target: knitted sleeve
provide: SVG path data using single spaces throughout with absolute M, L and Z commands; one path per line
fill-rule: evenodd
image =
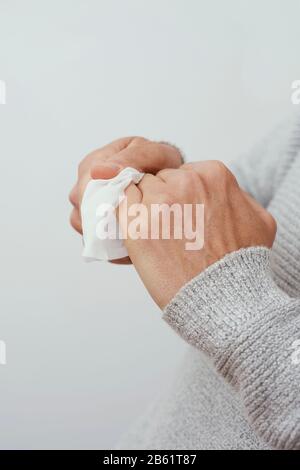
M 270 251 L 263 247 L 253 247 L 240 250 L 229 254 L 197 276 L 181 289 L 164 310 L 163 317 L 187 342 L 205 352 L 213 361 L 217 369 L 238 392 L 244 404 L 246 414 L 255 432 L 271 446 L 280 449 L 300 449 L 300 298 L 294 299 L 285 294 L 275 283 L 272 278 L 269 260 Z
M 246 154 L 242 156 L 228 165 L 236 177 L 241 187 L 256 199 L 262 206 L 267 207 L 287 170 L 297 154 L 300 148 L 300 116 L 296 115 L 277 127 L 264 139 L 255 146 Z

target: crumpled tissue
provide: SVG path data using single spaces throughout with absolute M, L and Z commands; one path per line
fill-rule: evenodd
M 86 261 L 101 260 L 111 260 L 124 258 L 129 255 L 120 236 L 118 223 L 115 214 L 115 210 L 118 206 L 125 196 L 124 192 L 131 182 L 138 184 L 141 180 L 144 174 L 133 168 L 127 167 L 120 172 L 117 176 L 111 179 L 105 179 L 91 180 L 88 184 L 85 190 L 81 206 L 81 213 L 84 249 L 82 255 Z

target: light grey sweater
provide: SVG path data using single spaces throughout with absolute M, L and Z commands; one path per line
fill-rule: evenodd
M 123 440 L 118 448 L 127 449 L 300 449 L 300 359 L 299 345 L 300 335 L 300 119 L 296 119 L 279 128 L 255 149 L 231 167 L 241 186 L 252 195 L 273 214 L 279 226 L 273 250 L 260 247 L 248 248 L 229 254 L 197 276 L 180 290 L 165 309 L 163 319 L 191 346 L 175 381 L 168 392 L 158 401 Z

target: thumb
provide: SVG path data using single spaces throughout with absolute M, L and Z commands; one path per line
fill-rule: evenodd
M 140 144 L 131 144 L 126 148 L 112 156 L 104 162 L 96 164 L 91 170 L 91 177 L 94 179 L 109 179 L 114 177 L 123 169 L 127 167 L 131 167 L 145 173 L 155 174 L 159 171 L 166 168 L 178 168 L 182 163 L 183 159 L 180 151 L 174 146 L 170 144 L 145 141 Z
M 108 161 L 94 165 L 91 169 L 90 174 L 92 179 L 110 179 L 115 177 L 124 167 L 124 166 Z

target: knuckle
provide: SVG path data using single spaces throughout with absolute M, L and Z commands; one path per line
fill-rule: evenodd
M 194 166 L 194 164 L 192 163 L 184 163 L 180 166 L 180 169 L 190 170 L 189 169 L 193 170 Z
M 130 144 L 134 137 L 135 136 L 124 136 L 119 138 L 118 138 L 110 142 L 106 147 L 112 147 L 116 149 L 116 151 L 121 150 L 119 149 L 125 148 Z
M 86 171 L 88 163 L 88 158 L 89 156 L 85 157 L 78 165 L 78 175 L 81 175 Z
M 192 166 L 188 171 L 184 171 L 180 172 L 179 185 L 182 189 L 189 189 L 193 188 L 200 183 L 199 176 L 197 172 L 192 169 Z
M 78 165 L 78 175 L 80 176 L 87 172 L 90 168 L 93 163 L 97 163 L 98 160 L 102 160 L 104 158 L 99 158 L 99 150 L 94 150 L 88 154 L 82 159 Z
M 77 169 L 78 167 L 78 174 L 80 174 L 83 170 L 84 164 L 84 160 L 82 160 L 78 165 Z
M 176 166 L 180 166 L 184 164 L 184 157 L 182 151 L 175 145 L 171 143 L 164 141 L 159 141 L 161 142 L 156 142 L 156 144 L 161 151 L 164 152 L 167 150 L 168 155 L 173 159 L 176 164 Z
M 158 193 L 155 198 L 155 203 L 159 205 L 165 205 L 170 206 L 176 202 L 176 198 L 175 197 L 170 191 L 163 191 L 165 192 Z
M 136 137 L 133 137 L 129 145 L 130 146 L 138 146 L 142 145 L 146 143 L 149 143 L 149 140 L 145 138 L 138 136 L 134 136 Z
M 201 183 L 198 173 L 191 169 L 189 170 L 179 171 L 178 178 L 176 181 L 176 192 L 178 200 L 184 200 L 190 195 L 198 190 Z
M 210 162 L 210 166 L 213 178 L 217 181 L 216 182 L 225 184 L 231 186 L 231 185 L 236 186 L 237 186 L 237 181 L 234 175 L 233 174 L 225 164 L 221 161 L 217 160 L 214 160 Z
M 213 173 L 218 176 L 223 177 L 228 175 L 229 171 L 225 164 L 221 161 L 217 160 L 213 160 L 210 162 L 210 166 Z

